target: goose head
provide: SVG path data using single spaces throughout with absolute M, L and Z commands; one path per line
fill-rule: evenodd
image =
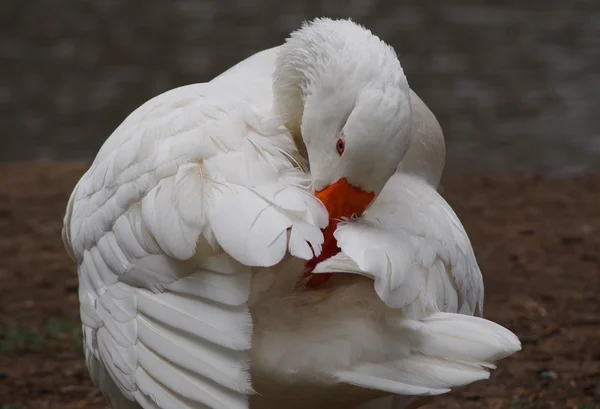
M 348 20 L 323 19 L 314 20 L 292 34 L 281 48 L 276 60 L 273 88 L 275 108 L 296 137 L 299 150 L 307 156 L 315 193 L 329 211 L 330 222 L 326 231 L 322 257 L 330 257 L 337 247 L 332 237 L 337 220 L 347 217 L 360 216 L 377 196 L 396 169 L 408 149 L 411 138 L 411 115 L 410 88 L 394 50 L 366 29 Z

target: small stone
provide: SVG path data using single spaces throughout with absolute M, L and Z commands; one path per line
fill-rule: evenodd
M 551 370 L 543 369 L 542 369 L 538 371 L 538 375 L 541 379 L 550 380 L 556 380 L 558 377 L 557 373 Z

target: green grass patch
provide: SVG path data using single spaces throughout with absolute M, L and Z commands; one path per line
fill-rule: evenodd
M 39 351 L 51 347 L 60 347 L 79 352 L 82 350 L 82 345 L 81 322 L 63 318 L 52 318 L 47 320 L 41 328 L 32 328 L 20 324 L 16 324 L 8 328 L 5 332 L 0 334 L 0 351 L 8 353 L 12 352 L 33 351 Z M 0 409 L 5 409 L 2 405 Z

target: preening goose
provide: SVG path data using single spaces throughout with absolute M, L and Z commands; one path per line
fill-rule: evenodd
M 428 109 L 412 94 L 395 52 L 369 31 L 347 20 L 317 19 L 297 30 L 278 51 L 272 66 L 252 58 L 210 82 L 178 88 L 155 97 L 133 112 L 111 135 L 73 191 L 64 220 L 63 241 L 78 268 L 80 306 L 86 359 L 90 374 L 113 408 L 180 409 L 354 408 L 375 398 L 394 396 L 394 400 L 378 402 L 386 407 L 404 408 L 416 396 L 430 396 L 488 377 L 494 362 L 519 350 L 519 341 L 509 330 L 479 317 L 483 304 L 483 283 L 469 240 L 457 217 L 434 189 L 443 168 L 443 147 L 420 143 L 439 131 L 437 124 L 413 124 L 415 105 L 427 115 Z M 261 64 L 274 78 L 265 82 Z

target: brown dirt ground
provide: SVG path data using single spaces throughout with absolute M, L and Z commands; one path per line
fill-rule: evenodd
M 501 362 L 490 381 L 482 382 L 437 399 L 428 409 L 473 408 L 549 408 L 600 409 L 600 296 L 600 208 L 599 203 L 600 175 L 553 181 L 530 175 L 507 176 L 473 176 L 449 179 L 445 183 L 445 195 L 463 221 L 472 239 L 486 282 L 486 316 L 515 331 L 524 343 L 523 351 Z M 70 192 L 86 166 L 77 164 L 57 163 L 44 165 L 10 164 L 0 168 L 0 409 L 45 408 L 106 408 L 103 399 L 91 384 L 80 354 L 76 269 L 63 251 L 60 234 L 64 208 Z

